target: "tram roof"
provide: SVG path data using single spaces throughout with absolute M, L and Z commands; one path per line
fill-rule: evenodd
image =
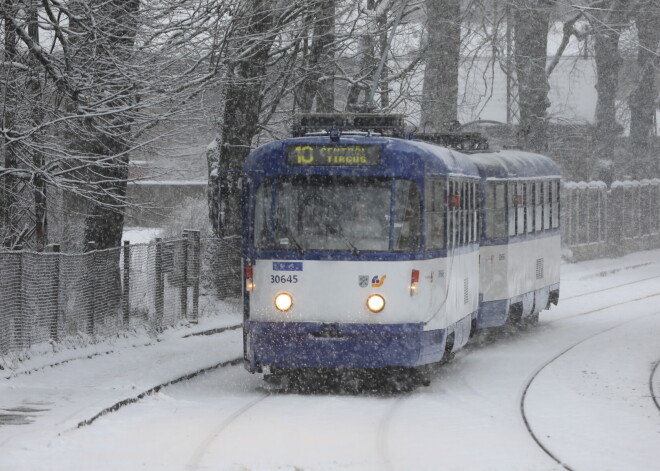
M 426 174 L 480 176 L 477 167 L 467 155 L 433 144 L 420 141 L 388 137 L 343 134 L 338 142 L 333 142 L 328 136 L 309 136 L 285 139 L 268 143 L 254 150 L 245 161 L 244 171 L 262 171 L 275 174 L 288 174 L 293 173 L 304 174 L 313 173 L 393 175 L 408 177 L 419 176 Z M 319 145 L 333 145 L 337 144 L 354 145 L 379 145 L 381 149 L 381 165 L 340 167 L 335 166 L 293 167 L 286 164 L 285 157 L 287 146 L 292 144 Z
M 470 154 L 469 158 L 475 163 L 479 170 L 480 175 L 484 178 L 499 178 L 503 179 L 524 178 L 555 177 L 559 178 L 561 174 L 559 166 L 553 160 L 546 156 L 539 154 L 517 150 L 506 150 L 482 153 Z

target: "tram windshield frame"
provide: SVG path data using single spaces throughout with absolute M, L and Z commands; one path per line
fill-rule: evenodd
M 283 175 L 264 179 L 255 191 L 253 221 L 254 225 L 253 242 L 256 250 L 283 250 L 303 252 L 350 252 L 357 255 L 363 252 L 413 252 L 421 250 L 421 195 L 418 185 L 410 179 L 386 177 L 365 177 L 326 175 Z

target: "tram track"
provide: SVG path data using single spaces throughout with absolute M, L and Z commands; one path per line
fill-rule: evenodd
M 205 373 L 221 368 L 229 366 L 234 366 L 240 364 L 243 360 L 242 356 L 233 359 L 221 362 L 211 366 L 199 369 L 176 378 L 159 384 L 141 393 L 119 401 L 112 405 L 107 407 L 88 419 L 79 422 L 75 428 L 81 428 L 90 425 L 100 418 L 110 413 L 118 411 L 124 407 L 138 402 L 143 399 L 156 393 L 169 386 L 183 382 L 194 378 Z
M 394 471 L 394 467 L 391 460 L 389 451 L 388 438 L 390 426 L 392 418 L 401 405 L 411 397 L 410 393 L 408 393 L 403 396 L 397 398 L 394 403 L 384 415 L 379 424 L 376 437 L 376 444 L 378 469 L 384 471 Z
M 219 423 L 217 427 L 207 436 L 197 448 L 188 462 L 185 468 L 186 471 L 195 471 L 199 469 L 202 461 L 210 448 L 217 438 L 238 419 L 254 407 L 273 395 L 269 392 L 252 399 L 242 406 Z
M 656 392 L 653 383 L 654 378 L 656 374 L 659 369 L 660 363 L 660 359 L 655 362 L 653 367 L 649 376 L 649 388 L 651 397 L 658 411 L 660 411 L 660 402 L 658 396 L 658 392 Z
M 587 311 L 551 320 L 545 323 L 546 325 L 555 323 L 591 314 L 630 303 L 644 300 L 659 296 L 660 296 L 660 290 L 658 292 L 628 300 L 622 301 L 617 303 L 609 304 L 605 306 Z
M 584 293 L 581 293 L 566 297 L 560 297 L 560 301 L 565 301 L 591 295 L 609 291 L 623 287 L 630 286 L 639 283 L 656 279 L 660 279 L 660 275 L 649 277 L 612 286 Z
M 528 433 L 537 445 L 554 461 L 565 470 L 570 471 L 577 471 L 561 459 L 557 454 L 550 450 L 549 446 L 541 440 L 539 434 L 533 430 L 525 409 L 525 403 L 529 389 L 541 372 L 556 361 L 577 347 L 599 336 L 645 318 L 660 314 L 660 310 L 655 312 L 636 317 L 619 323 L 594 333 L 570 345 L 539 366 L 530 376 L 525 384 L 519 401 L 520 413 Z M 653 392 L 652 378 L 660 362 L 660 359 L 656 364 L 651 374 L 650 382 L 651 394 L 655 402 L 656 407 L 660 408 Z M 638 299 L 626 301 L 627 302 L 608 306 L 608 308 L 649 298 L 650 296 L 646 296 Z M 605 308 L 583 313 L 583 315 L 605 309 Z M 660 295 L 660 293 L 653 295 L 655 296 Z

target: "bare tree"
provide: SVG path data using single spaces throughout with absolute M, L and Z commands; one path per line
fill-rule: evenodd
M 426 0 L 427 22 L 426 26 L 428 41 L 423 87 L 423 97 L 421 111 L 421 125 L 424 130 L 431 131 L 441 131 L 443 123 L 458 120 L 458 86 L 459 64 L 461 45 L 461 13 L 459 0 L 442 1 L 438 0 Z
M 554 2 L 550 0 L 515 0 L 514 5 L 514 17 L 515 67 L 517 79 L 519 98 L 519 147 L 544 153 L 547 148 L 547 110 L 550 105 L 548 98 L 549 87 L 546 73 L 547 49 L 547 43 L 550 15 Z
M 20 90 L 9 81 L 4 81 L 5 89 L 17 99 L 4 102 L 3 115 L 11 120 L 5 130 L 6 165 L 1 170 L 4 193 L 11 192 L 14 199 L 27 203 L 33 198 L 33 210 L 28 218 L 22 218 L 22 228 L 9 221 L 17 214 L 13 208 L 8 211 L 10 216 L 4 225 L 6 246 L 21 243 L 34 236 L 36 248 L 43 248 L 47 240 L 46 189 L 48 185 L 73 191 L 104 208 L 117 207 L 125 197 L 127 146 L 119 150 L 116 143 L 130 131 L 122 127 L 127 121 L 118 117 L 132 107 L 122 99 L 133 84 L 121 83 L 128 74 L 118 64 L 131 54 L 135 25 L 124 13 L 136 14 L 139 4 L 137 0 L 126 2 L 40 2 L 29 0 L 16 1 L 10 4 L 5 2 L 1 11 L 4 21 L 6 51 L 18 73 L 14 75 L 16 84 L 24 84 L 19 95 L 11 92 Z M 122 220 L 102 217 L 106 227 L 93 235 L 101 247 L 119 245 L 122 228 Z M 115 159 L 118 153 L 122 156 L 121 166 Z M 39 37 L 41 31 L 47 31 L 46 38 Z M 18 194 L 16 188 L 27 190 Z
M 595 179 L 612 180 L 613 163 L 617 139 L 621 134 L 624 128 L 616 121 L 616 101 L 621 60 L 618 48 L 621 31 L 626 27 L 628 23 L 625 12 L 625 2 L 621 0 L 609 0 L 600 4 L 598 9 L 585 9 L 585 13 L 591 24 L 591 34 L 594 39 L 594 48 L 597 76 L 596 88 L 598 96 L 595 117 L 593 140 L 592 169 L 591 177 Z
M 84 245 L 94 242 L 96 248 L 120 247 L 123 230 L 124 214 L 121 205 L 126 196 L 129 157 L 128 152 L 132 148 L 131 115 L 122 111 L 135 108 L 136 98 L 132 74 L 127 72 L 127 65 L 131 65 L 138 22 L 140 0 L 98 0 L 89 2 L 75 1 L 70 3 L 72 14 L 70 27 L 76 34 L 69 43 L 73 53 L 71 60 L 77 72 L 77 82 L 95 84 L 87 91 L 86 102 L 102 103 L 103 110 L 113 110 L 108 116 L 89 116 L 76 126 L 71 144 L 83 154 L 90 156 L 92 160 L 85 170 L 87 182 L 97 184 L 99 192 L 92 204 L 85 222 Z M 80 97 L 73 95 L 69 106 L 76 109 L 80 106 Z
M 230 41 L 233 52 L 228 61 L 226 74 L 224 78 L 224 111 L 221 125 L 217 178 L 210 186 L 217 185 L 220 203 L 217 219 L 220 223 L 218 235 L 225 237 L 241 235 L 240 174 L 244 160 L 250 152 L 252 141 L 259 129 L 259 118 L 263 97 L 263 89 L 267 74 L 266 67 L 276 34 L 272 29 L 278 19 L 276 10 L 272 9 L 271 3 L 265 0 L 245 0 L 236 14 L 235 37 Z
M 17 38 L 15 28 L 10 18 L 16 14 L 17 8 L 12 1 L 3 2 L 2 9 L 4 32 L 3 68 L 4 76 L 4 100 L 6 104 L 3 108 L 3 129 L 12 129 L 14 124 L 18 90 L 19 83 L 17 79 L 16 68 L 25 70 L 25 64 L 17 62 Z M 0 206 L 2 212 L 3 246 L 12 246 L 14 235 L 20 232 L 18 217 L 18 187 L 19 181 L 16 176 L 18 164 L 18 159 L 16 155 L 16 146 L 10 136 L 5 133 L 2 144 L 2 152 L 4 156 L 4 168 L 2 172 L 2 200 Z
M 316 97 L 316 109 L 320 112 L 334 112 L 334 102 L 335 53 L 336 41 L 335 29 L 336 7 L 336 0 L 323 0 L 310 4 L 310 9 L 304 17 L 305 29 L 311 31 L 311 37 L 301 38 L 300 61 L 299 73 L 301 79 L 295 93 L 296 103 L 302 113 L 307 113 L 311 111 Z
M 2 160 L 0 167 L 0 192 L 3 204 L 0 236 L 6 245 L 13 246 L 26 243 L 36 248 L 44 247 L 48 237 L 48 204 L 54 204 L 54 194 L 64 194 L 64 207 L 75 205 L 75 210 L 86 216 L 80 238 L 74 245 L 80 247 L 84 241 L 95 241 L 97 247 L 118 246 L 121 240 L 129 155 L 159 138 L 153 131 L 162 123 L 179 118 L 196 104 L 196 98 L 218 71 L 217 52 L 221 49 L 229 2 L 219 2 L 214 8 L 202 0 L 162 0 L 155 2 L 104 0 L 61 2 L 57 0 L 13 0 L 1 4 L 3 52 L 1 91 L 6 98 L 0 106 L 3 119 Z
M 633 15 L 637 31 L 637 73 L 638 81 L 628 100 L 630 111 L 630 141 L 629 150 L 634 164 L 632 168 L 632 176 L 639 179 L 660 175 L 660 160 L 657 155 L 655 115 L 658 104 L 658 89 L 656 85 L 656 77 L 660 60 L 660 6 L 654 1 L 642 1 Z

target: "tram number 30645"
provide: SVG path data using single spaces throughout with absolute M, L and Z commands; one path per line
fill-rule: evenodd
M 296 275 L 271 275 L 271 284 L 279 284 L 294 283 L 298 283 L 298 276 Z

